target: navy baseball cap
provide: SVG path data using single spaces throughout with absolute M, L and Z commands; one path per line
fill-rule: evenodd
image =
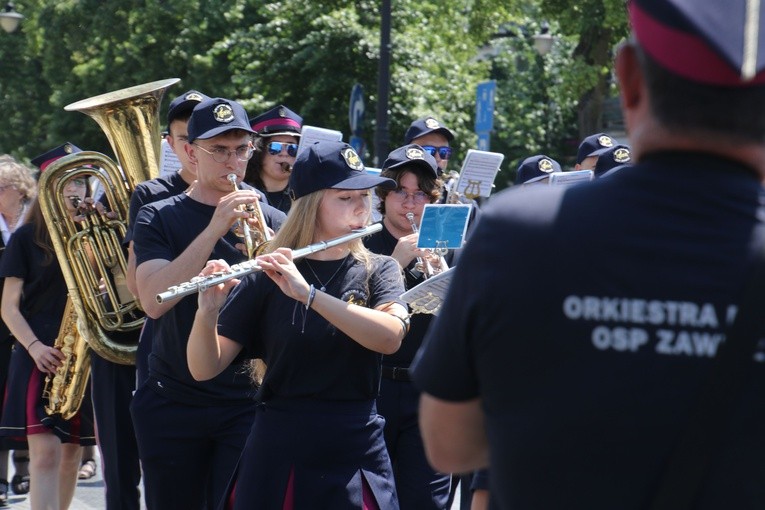
M 433 156 L 416 144 L 410 144 L 395 149 L 389 154 L 381 167 L 383 170 L 388 169 L 392 170 L 401 167 L 410 167 L 414 166 L 422 169 L 431 174 L 436 179 L 439 175 L 438 164 Z
M 195 106 L 204 100 L 209 99 L 207 95 L 201 93 L 195 90 L 190 90 L 175 98 L 170 104 L 167 115 L 167 127 L 172 123 L 172 121 L 180 117 L 185 117 L 191 114 Z
M 252 128 L 260 137 L 269 137 L 279 135 L 301 136 L 302 123 L 303 121 L 302 117 L 284 105 L 279 105 L 249 120 Z
M 601 176 L 610 170 L 618 166 L 623 165 L 631 164 L 632 160 L 631 149 L 625 145 L 616 145 L 608 149 L 600 155 L 594 169 L 594 174 L 596 178 Z
M 358 190 L 367 189 L 379 186 L 393 190 L 397 186 L 394 180 L 367 173 L 359 156 L 349 144 L 343 142 L 329 141 L 318 141 L 302 150 L 297 156 L 289 180 L 290 194 L 294 200 L 319 190 L 328 189 L 343 189 Z
M 581 164 L 587 157 L 598 156 L 610 148 L 616 145 L 616 141 L 611 137 L 605 133 L 598 133 L 586 137 L 580 144 L 578 149 L 576 163 Z
M 431 116 L 428 116 L 417 119 L 411 123 L 405 134 L 405 143 L 409 144 L 415 139 L 433 132 L 437 132 L 442 134 L 451 142 L 454 138 L 454 134 L 447 128 L 441 124 L 438 120 Z
M 520 184 L 527 183 L 545 177 L 554 172 L 562 172 L 560 164 L 555 160 L 545 155 L 541 154 L 526 158 L 519 166 L 514 184 Z
M 663 68 L 672 73 L 692 81 L 709 85 L 734 87 L 765 84 L 765 3 L 743 0 L 631 0 L 628 7 L 631 26 L 634 34 L 643 50 Z
M 69 142 L 67 142 L 59 146 L 33 158 L 30 162 L 39 168 L 41 172 L 45 170 L 48 165 L 61 158 L 70 154 L 81 152 L 81 149 Z
M 197 139 L 208 139 L 229 131 L 239 129 L 254 134 L 249 124 L 247 114 L 243 106 L 235 101 L 223 98 L 209 98 L 197 104 L 192 112 L 188 125 L 188 142 L 190 143 Z

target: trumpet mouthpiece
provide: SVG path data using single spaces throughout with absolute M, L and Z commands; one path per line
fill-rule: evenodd
M 292 165 L 286 162 L 281 162 L 280 164 L 283 172 L 287 173 L 291 173 L 292 169 Z
M 227 179 L 233 184 L 236 185 L 236 183 L 237 177 L 235 173 L 231 173 L 227 175 Z

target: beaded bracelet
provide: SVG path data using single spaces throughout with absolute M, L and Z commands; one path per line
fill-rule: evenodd
M 314 285 L 312 283 L 310 286 L 309 294 L 305 307 L 306 310 L 310 309 L 311 306 L 315 298 L 316 293 L 316 289 Z

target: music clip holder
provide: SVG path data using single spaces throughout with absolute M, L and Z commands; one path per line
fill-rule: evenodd
M 316 142 L 321 141 L 342 141 L 342 132 L 335 130 L 308 125 L 304 125 L 301 130 L 301 134 L 297 152 L 298 155 L 307 147 Z
M 562 185 L 567 186 L 594 180 L 594 172 L 591 170 L 575 170 L 577 171 L 559 172 L 554 172 L 549 175 L 549 185 Z
M 442 257 L 448 249 L 460 249 L 464 241 L 471 209 L 471 204 L 425 204 L 419 227 L 418 248 L 436 250 Z
M 452 278 L 454 266 L 425 280 L 421 283 L 401 294 L 400 298 L 408 304 L 413 314 L 430 314 L 437 315 L 445 298 Z
M 478 197 L 489 197 L 494 186 L 494 181 L 504 158 L 503 154 L 499 153 L 469 149 L 460 171 L 459 178 L 457 183 L 456 192 L 460 195 L 472 200 Z

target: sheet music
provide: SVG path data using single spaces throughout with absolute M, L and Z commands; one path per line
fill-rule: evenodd
M 489 197 L 493 188 L 493 184 L 502 162 L 504 158 L 503 154 L 499 153 L 469 149 L 466 157 L 461 168 L 460 175 L 457 185 L 457 191 L 468 198 L 485 197 Z
M 555 172 L 549 175 L 549 185 L 570 185 L 593 180 L 594 176 L 594 172 L 591 170 L 577 170 L 579 171 L 559 172 Z
M 342 132 L 335 130 L 306 125 L 304 125 L 301 130 L 301 135 L 297 154 L 299 155 L 303 149 L 318 141 L 342 141 Z
M 165 177 L 175 173 L 181 168 L 182 164 L 164 137 L 161 142 L 160 157 L 160 177 Z
M 410 289 L 399 297 L 413 308 L 416 312 L 418 308 L 427 307 L 430 303 L 430 308 L 438 308 L 445 298 L 450 284 L 455 267 L 450 268 L 427 279 L 418 285 Z
M 423 249 L 456 249 L 461 248 L 465 236 L 471 208 L 469 204 L 425 204 L 419 228 L 419 234 L 417 247 Z

